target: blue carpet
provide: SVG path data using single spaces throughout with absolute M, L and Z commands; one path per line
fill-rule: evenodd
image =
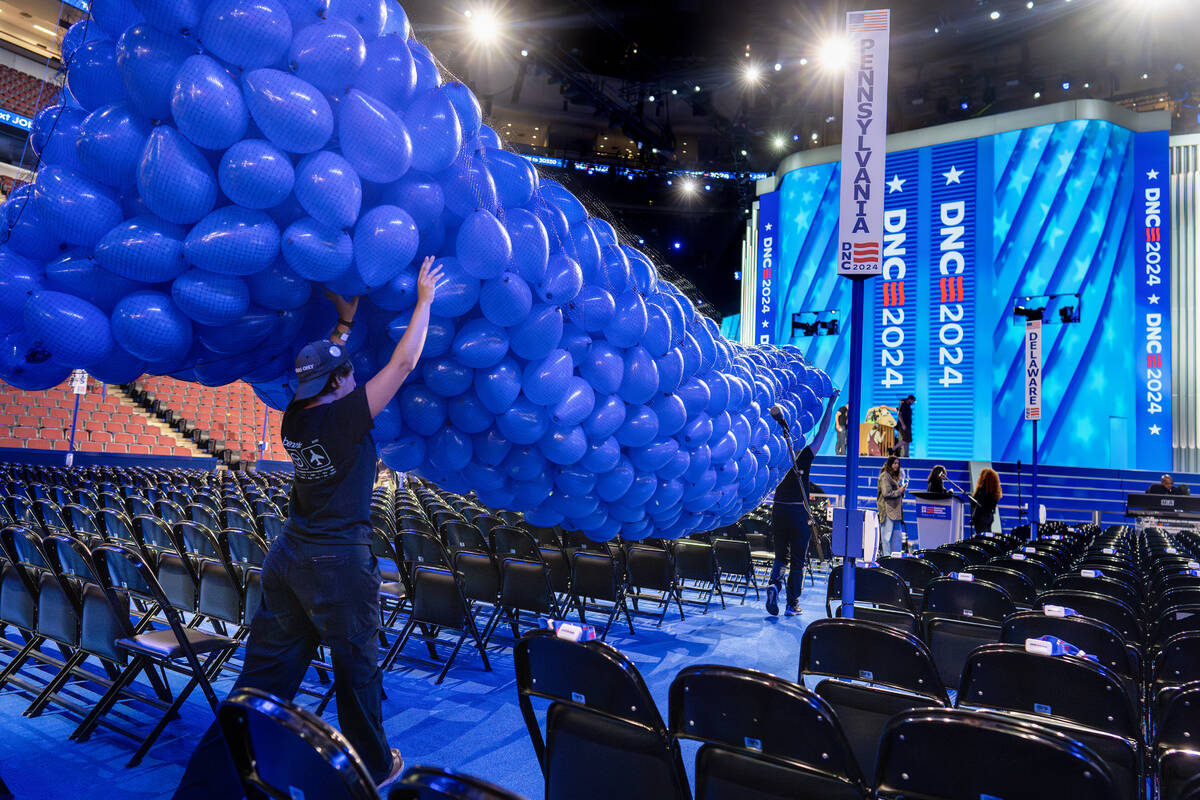
M 511 642 L 502 628 L 489 651 L 493 672 L 483 672 L 477 653 L 465 646 L 444 684 L 435 686 L 433 668 L 401 661 L 385 677 L 384 722 L 392 745 L 401 748 L 407 763 L 455 767 L 519 792 L 531 800 L 542 798 L 541 776 L 517 702 Z M 211 720 L 211 713 L 198 691 L 185 703 L 181 718 L 172 722 L 142 764 L 132 769 L 124 766 L 137 745 L 120 735 L 102 729 L 84 744 L 67 741 L 76 719 L 52 712 L 31 720 L 20 715 L 31 698 L 10 690 L 0 696 L 0 773 L 19 799 L 60 800 L 119 797 L 140 800 L 169 797 L 196 741 Z M 735 665 L 796 679 L 801 635 L 806 622 L 824 616 L 825 579 L 819 575 L 814 585 L 804 587 L 801 617 L 769 617 L 752 591 L 743 606 L 734 598 L 723 611 L 716 601 L 705 616 L 696 607 L 685 607 L 686 620 L 670 615 L 660 630 L 644 617 L 635 618 L 636 636 L 614 624 L 609 643 L 622 650 L 641 671 L 665 718 L 669 684 L 682 667 L 706 663 Z M 221 697 L 232 687 L 232 675 L 216 684 Z M 423 655 L 421 644 L 413 642 L 405 652 Z M 695 751 L 685 747 L 685 760 L 690 760 Z M 337 721 L 331 707 L 326 718 Z M 302 698 L 311 708 L 316 700 Z

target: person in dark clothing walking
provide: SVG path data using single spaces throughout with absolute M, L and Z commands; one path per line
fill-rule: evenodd
M 834 389 L 817 431 L 812 440 L 796 457 L 796 462 L 777 487 L 772 506 L 772 525 L 775 555 L 767 591 L 766 608 L 773 617 L 779 613 L 778 597 L 783 585 L 783 570 L 788 567 L 786 590 L 786 617 L 800 614 L 799 603 L 803 585 L 803 571 L 809 543 L 812 535 L 807 496 L 813 492 L 809 477 L 811 466 L 828 430 L 839 391 Z
M 296 360 L 298 391 L 282 417 L 281 438 L 296 470 L 284 532 L 275 539 L 263 565 L 261 606 L 252 620 L 243 669 L 235 688 L 257 688 L 291 701 L 321 643 L 331 652 L 339 726 L 381 789 L 398 779 L 404 768 L 399 750 L 390 748 L 382 724 L 382 678 L 378 663 L 379 593 L 382 578 L 371 549 L 370 499 L 376 472 L 376 450 L 371 434 L 373 420 L 392 399 L 419 360 L 425 342 L 432 303 L 441 273 L 430 257 L 422 264 L 418 278 L 418 298 L 408 328 L 386 365 L 362 387 L 357 385 L 346 345 L 359 301 L 329 295 L 340 316 L 331 338 L 306 345 Z M 243 798 L 245 794 L 218 724 L 214 722 L 193 754 L 174 798 L 217 800 Z
M 899 440 L 896 445 L 895 454 L 905 458 L 909 456 L 911 444 L 913 440 L 913 406 L 916 400 L 915 396 L 911 394 L 901 401 L 898 411 L 899 415 L 897 429 Z
M 843 405 L 837 412 L 835 419 L 836 443 L 835 451 L 836 455 L 846 455 L 847 451 L 849 434 L 849 424 L 848 405 Z

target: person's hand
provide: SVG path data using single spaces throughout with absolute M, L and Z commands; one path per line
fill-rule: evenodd
M 432 303 L 443 274 L 443 266 L 434 267 L 435 256 L 427 256 L 423 262 L 420 269 L 417 282 L 418 286 L 418 303 Z
M 840 390 L 837 386 L 832 388 L 831 400 L 836 399 L 840 394 Z
M 340 320 L 344 320 L 348 322 L 353 322 L 357 309 L 359 301 L 358 297 L 347 299 L 329 290 L 325 290 L 325 295 L 334 305 Z

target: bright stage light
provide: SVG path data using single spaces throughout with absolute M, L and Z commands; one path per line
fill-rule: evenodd
M 497 42 L 500 37 L 503 26 L 498 16 L 493 10 L 486 8 L 465 11 L 468 22 L 468 27 L 472 37 L 480 44 L 489 45 Z
M 849 63 L 851 54 L 848 41 L 841 37 L 831 37 L 821 44 L 818 53 L 818 59 L 823 69 L 833 72 L 842 72 Z
M 999 11 L 993 10 L 989 16 L 991 20 L 995 21 L 999 19 L 1001 15 Z
M 680 191 L 686 195 L 695 195 L 699 190 L 698 184 L 694 179 L 688 178 L 680 181 Z
M 781 135 L 777 135 L 773 138 L 772 143 L 776 150 L 783 150 L 786 146 L 786 142 L 785 138 Z
M 774 66 L 774 70 L 777 72 L 781 71 L 783 66 L 780 62 L 776 62 Z
M 762 68 L 757 64 L 752 62 L 745 65 L 742 71 L 743 82 L 750 86 L 758 85 L 762 78 Z

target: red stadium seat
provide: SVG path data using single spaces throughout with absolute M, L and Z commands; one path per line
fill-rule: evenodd
M 26 426 L 19 426 L 14 428 L 13 429 L 13 434 L 16 438 L 24 440 L 30 440 L 37 437 L 37 428 Z
M 150 455 L 150 448 L 143 444 L 132 444 L 128 446 L 128 452 L 132 455 Z
M 20 439 L 9 437 L 0 437 L 0 448 L 24 448 L 24 442 Z

